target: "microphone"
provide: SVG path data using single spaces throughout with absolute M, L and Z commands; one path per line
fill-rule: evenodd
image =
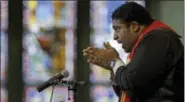
M 62 70 L 62 71 L 51 78 L 47 81 L 37 87 L 37 91 L 40 92 L 47 88 L 48 87 L 52 85 L 54 85 L 52 84 L 58 80 L 65 78 L 67 78 L 69 76 L 69 72 L 66 70 Z

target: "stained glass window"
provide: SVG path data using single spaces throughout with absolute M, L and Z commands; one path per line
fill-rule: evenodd
M 1 58 L 0 60 L 1 66 L 0 68 L 1 72 L 0 70 L 1 74 L 0 72 L 1 78 L 1 102 L 7 102 L 7 91 L 6 87 L 3 86 L 5 86 L 6 78 L 7 62 L 8 58 L 7 60 L 7 52 L 8 54 L 7 50 L 8 46 L 7 35 L 7 30 L 8 20 L 7 22 L 8 18 L 8 12 L 7 14 L 8 8 L 8 1 L 1 1 L 1 34 L 0 32 L 1 40 L 0 44 L 1 48 L 1 56 L 0 54 Z
M 111 86 L 107 87 L 100 85 L 98 85 L 91 88 L 91 97 L 93 98 L 93 102 L 118 102 L 118 98 L 112 89 L 112 87 Z
M 25 98 L 25 102 L 48 102 L 50 100 L 51 96 L 52 88 L 50 88 L 52 87 L 48 88 L 42 92 L 40 94 L 36 89 L 36 87 L 32 86 L 34 87 L 26 87 L 25 90 L 26 91 L 25 96 L 26 96 Z M 55 87 L 55 88 L 53 92 L 53 98 L 52 102 L 73 102 L 73 95 L 69 90 L 69 95 L 68 92 L 68 88 L 64 86 L 62 87 L 59 86 Z M 70 100 L 67 99 L 70 98 Z
M 74 48 L 75 43 L 74 41 L 75 37 L 74 33 L 75 27 L 76 1 L 24 1 L 25 9 L 24 20 L 25 28 L 24 37 L 24 41 L 23 45 L 25 49 L 23 53 L 23 61 L 24 79 L 26 86 L 25 92 L 26 102 L 36 102 L 40 101 L 45 102 L 49 101 L 50 96 L 51 92 L 50 88 L 47 89 L 40 93 L 37 92 L 36 87 L 37 86 L 47 80 L 52 76 L 56 74 L 65 69 L 69 71 L 69 75 L 68 80 L 72 80 L 74 75 L 73 70 L 74 72 L 74 55 L 75 57 Z M 68 100 L 63 98 L 67 96 L 67 87 L 63 86 L 54 88 L 56 91 L 54 93 L 53 102 L 61 101 L 65 100 L 65 102 Z M 68 102 L 72 102 L 72 100 Z
M 1 102 L 7 102 L 7 90 L 6 89 L 1 87 Z

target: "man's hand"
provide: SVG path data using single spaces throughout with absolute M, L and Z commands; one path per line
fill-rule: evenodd
M 89 47 L 83 50 L 83 55 L 86 56 L 87 56 L 88 60 L 88 62 L 102 67 L 105 69 L 109 70 L 111 69 L 109 65 L 109 61 L 117 59 L 119 59 L 119 55 L 117 51 L 108 43 L 104 43 L 104 45 L 105 49 L 96 48 L 92 47 Z

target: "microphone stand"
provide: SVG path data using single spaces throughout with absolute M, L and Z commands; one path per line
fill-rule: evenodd
M 77 89 L 77 85 L 76 84 L 72 87 L 68 86 L 68 92 L 71 91 L 73 91 L 74 102 L 76 102 L 76 97 Z M 70 97 L 70 96 L 69 95 L 69 97 Z
M 54 91 L 55 86 L 58 84 L 67 84 L 68 86 L 68 100 L 70 100 L 71 99 L 69 95 L 69 91 L 73 91 L 74 102 L 76 102 L 77 94 L 76 95 L 78 86 L 86 84 L 87 83 L 82 81 L 76 82 L 70 82 L 63 80 L 58 79 L 60 80 L 55 80 L 51 82 L 52 86 L 52 90 L 50 98 L 50 102 L 52 102 Z
M 60 79 L 56 80 L 55 80 L 51 82 L 52 86 L 52 90 L 50 98 L 50 102 L 52 102 L 53 97 L 54 93 L 54 89 L 57 84 L 62 80 Z
M 68 92 L 71 91 L 73 91 L 74 102 L 76 102 L 77 94 L 76 95 L 78 87 L 78 86 L 83 85 L 86 83 L 82 81 L 79 82 L 75 82 L 73 83 L 74 85 L 72 87 L 68 86 Z M 70 98 L 67 99 L 70 100 Z M 69 84 L 70 86 L 70 83 Z M 69 94 L 68 93 L 68 95 L 69 95 Z
M 53 84 L 55 85 L 52 85 L 52 90 L 50 98 L 50 102 L 52 102 L 53 97 L 54 87 L 57 85 Z

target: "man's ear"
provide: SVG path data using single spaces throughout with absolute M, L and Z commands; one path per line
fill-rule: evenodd
M 131 24 L 131 28 L 133 32 L 139 32 L 140 27 L 138 22 L 134 21 L 132 21 Z

